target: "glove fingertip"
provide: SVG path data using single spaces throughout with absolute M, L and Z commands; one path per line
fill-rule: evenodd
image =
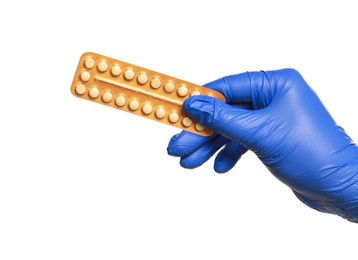
M 223 174 L 229 171 L 231 168 L 228 169 L 226 166 L 221 164 L 221 165 L 214 164 L 214 171 L 219 174 Z
M 218 173 L 224 173 L 230 171 L 236 164 L 240 159 L 242 155 L 246 153 L 247 149 L 235 142 L 230 142 L 218 153 L 215 159 L 214 166 L 214 170 Z
M 180 159 L 180 166 L 186 169 L 193 169 L 197 167 L 197 166 L 193 164 L 190 160 L 186 160 L 184 156 L 183 158 Z
M 190 116 L 192 117 L 201 124 L 205 126 L 210 128 L 213 122 L 214 117 L 215 109 L 218 105 L 219 101 L 212 97 L 208 96 L 194 96 L 184 101 L 183 106 L 184 111 Z
M 221 174 L 225 173 L 229 171 L 234 167 L 235 163 L 229 162 L 231 161 L 223 160 L 222 159 L 217 157 L 215 160 L 214 164 L 214 168 L 215 172 Z
M 179 144 L 178 145 L 177 140 L 173 140 L 171 139 L 167 148 L 167 151 L 168 155 L 178 157 L 188 156 L 192 151 L 191 147 L 187 147 L 189 146 L 185 144 Z

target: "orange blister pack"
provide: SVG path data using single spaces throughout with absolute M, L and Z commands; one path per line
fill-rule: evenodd
M 225 102 L 224 96 L 218 92 L 204 87 L 131 64 L 94 53 L 88 53 L 82 54 L 77 68 L 71 88 L 71 92 L 77 97 L 108 106 L 163 123 L 183 129 L 190 132 L 204 136 L 212 135 L 212 131 L 203 127 L 203 126 L 186 115 L 182 108 L 184 100 L 195 95 L 204 95 L 211 96 Z

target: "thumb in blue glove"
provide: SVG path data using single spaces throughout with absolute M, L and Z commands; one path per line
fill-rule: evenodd
M 184 131 L 171 139 L 167 150 L 170 155 L 181 157 L 181 166 L 188 168 L 194 168 L 204 163 L 222 147 L 215 160 L 214 169 L 218 172 L 225 172 L 231 169 L 244 153 L 248 150 L 253 151 L 266 166 L 277 178 L 290 187 L 299 199 L 307 205 L 319 211 L 336 214 L 354 222 L 358 222 L 358 148 L 341 127 L 336 124 L 316 95 L 297 71 L 289 69 L 274 71 L 245 73 L 226 77 L 210 83 L 205 86 L 223 93 L 227 100 L 227 104 L 206 96 L 195 96 L 187 99 L 183 105 L 185 111 L 196 120 L 216 133 L 210 137 L 201 137 Z

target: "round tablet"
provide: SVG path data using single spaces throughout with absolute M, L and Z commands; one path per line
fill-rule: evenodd
M 126 102 L 126 99 L 122 96 L 118 96 L 115 101 L 116 105 L 120 107 L 124 106 Z
M 156 117 L 160 119 L 164 118 L 166 116 L 166 112 L 165 109 L 161 108 L 159 108 L 156 112 Z
M 158 78 L 154 78 L 151 82 L 150 84 L 152 88 L 156 89 L 160 87 L 161 85 L 161 80 Z
M 90 57 L 86 59 L 85 62 L 85 67 L 89 69 L 93 68 L 95 64 L 95 62 L 93 58 Z
M 82 81 L 88 81 L 90 79 L 91 75 L 88 71 L 84 71 L 80 74 L 82 75 L 80 76 Z
M 192 125 L 192 119 L 188 117 L 184 117 L 182 122 L 185 127 L 188 127 Z
M 179 114 L 175 112 L 174 112 L 172 113 L 171 113 L 169 117 L 169 121 L 172 123 L 176 123 L 179 119 Z
M 119 76 L 120 75 L 122 70 L 121 69 L 118 65 L 116 65 L 112 67 L 111 72 L 113 76 Z
M 75 89 L 76 93 L 80 95 L 83 95 L 86 91 L 87 90 L 86 86 L 82 84 L 78 84 Z
M 99 89 L 95 87 L 93 88 L 89 91 L 89 94 L 92 99 L 93 98 L 97 98 L 99 95 Z
M 124 75 L 125 79 L 130 80 L 132 80 L 134 78 L 135 74 L 135 73 L 132 69 L 128 69 L 126 70 Z
M 173 92 L 175 88 L 174 84 L 171 82 L 167 82 L 164 87 L 165 91 L 169 93 Z
M 111 93 L 109 92 L 105 92 L 102 97 L 102 100 L 107 103 L 109 103 L 112 99 L 113 97 Z
M 191 95 L 191 96 L 195 96 L 200 95 L 200 92 L 196 90 L 192 92 Z
M 138 109 L 139 107 L 139 102 L 137 100 L 133 99 L 130 103 L 129 106 L 130 110 L 134 111 Z
M 137 79 L 139 84 L 143 84 L 142 85 L 147 83 L 148 79 L 148 77 L 145 73 L 141 73 L 138 77 Z
M 200 132 L 201 131 L 202 131 L 206 128 L 204 126 L 197 122 L 195 126 L 195 129 Z
M 148 104 L 145 104 L 142 108 L 143 113 L 147 115 L 151 113 L 153 109 L 152 105 L 151 105 L 147 103 Z
M 187 95 L 188 93 L 188 88 L 185 86 L 181 86 L 178 90 L 178 95 L 181 97 L 183 97 Z
M 107 71 L 108 67 L 108 65 L 105 61 L 101 61 L 98 65 L 97 67 L 100 72 L 104 72 Z

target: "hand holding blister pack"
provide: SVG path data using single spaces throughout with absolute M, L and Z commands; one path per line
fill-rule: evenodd
M 93 53 L 84 53 L 81 58 L 71 88 L 72 93 L 78 97 L 183 129 L 185 130 L 171 139 L 167 150 L 170 155 L 181 157 L 180 164 L 186 168 L 195 168 L 204 163 L 219 150 L 214 163 L 215 171 L 222 173 L 230 170 L 247 150 L 253 151 L 272 173 L 280 180 L 291 188 L 296 196 L 304 203 L 310 207 L 323 212 L 333 213 L 354 222 L 358 222 L 358 148 L 341 127 L 336 124 L 316 95 L 297 71 L 289 69 L 276 71 L 245 73 L 226 77 L 210 83 L 203 87 L 134 65 Z
M 209 137 L 202 137 L 184 131 L 171 139 L 167 150 L 170 155 L 181 157 L 181 165 L 186 168 L 194 168 L 199 166 L 221 149 L 216 157 L 214 167 L 217 172 L 225 172 L 231 169 L 247 150 L 252 150 L 271 172 L 281 181 L 290 187 L 298 198 L 308 206 L 317 210 L 335 214 L 354 222 L 358 222 L 358 148 L 341 127 L 337 125 L 316 95 L 297 71 L 290 69 L 285 70 L 252 72 L 225 77 L 210 83 L 205 86 L 220 92 L 224 94 L 227 103 L 208 97 L 202 96 L 192 97 L 186 100 L 183 105 L 185 112 L 204 126 L 213 130 L 216 134 Z

